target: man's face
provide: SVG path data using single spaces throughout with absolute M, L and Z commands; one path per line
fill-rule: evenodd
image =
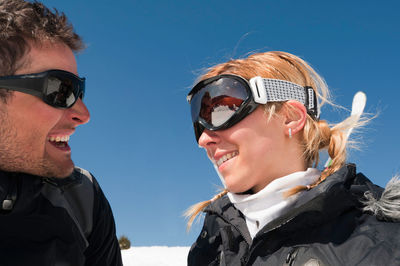
M 12 96 L 8 99 L 6 104 L 0 101 L 0 169 L 12 172 L 22 172 L 47 177 L 66 177 L 72 173 L 74 165 L 71 159 L 71 150 L 68 144 L 69 136 L 73 134 L 77 126 L 89 122 L 90 114 L 80 98 L 70 109 L 61 109 L 55 108 L 43 102 L 40 98 L 19 92 L 13 92 Z M 68 71 L 77 75 L 77 67 L 74 55 L 70 48 L 63 44 L 45 43 L 39 46 L 33 45 L 25 58 L 25 65 L 15 73 L 22 74 L 37 73 L 52 69 L 58 69 Z

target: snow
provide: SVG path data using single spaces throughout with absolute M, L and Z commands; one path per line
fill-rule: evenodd
M 132 247 L 127 250 L 122 250 L 122 258 L 124 266 L 140 265 L 141 266 L 187 266 L 187 255 L 189 251 L 190 247 L 178 247 L 156 246 L 152 246 L 150 247 Z
M 232 110 L 229 106 L 225 106 L 221 105 L 213 109 L 212 113 L 211 114 L 211 120 L 213 125 L 215 126 L 219 126 L 226 122 L 227 119 L 225 118 L 230 117 L 235 113 L 235 110 Z M 237 107 L 234 105 L 233 107 L 236 109 Z

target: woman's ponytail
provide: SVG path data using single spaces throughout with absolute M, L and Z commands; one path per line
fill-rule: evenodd
M 225 189 L 216 195 L 210 200 L 204 201 L 196 204 L 190 207 L 184 214 L 187 218 L 189 218 L 187 225 L 187 230 L 191 230 L 190 229 L 194 221 L 200 212 L 201 212 L 214 201 L 222 197 L 227 194 L 228 190 Z

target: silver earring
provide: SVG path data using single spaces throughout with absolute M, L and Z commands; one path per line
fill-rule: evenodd
M 292 130 L 293 129 L 289 128 L 289 138 L 292 138 Z

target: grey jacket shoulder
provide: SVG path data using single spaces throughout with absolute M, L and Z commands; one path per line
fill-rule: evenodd
M 94 195 L 93 176 L 86 170 L 75 166 L 74 172 L 70 176 L 63 180 L 49 179 L 44 185 L 41 192 L 43 196 L 49 200 L 54 206 L 64 208 L 77 226 L 80 231 L 83 238 L 87 239 L 91 232 L 93 227 L 93 211 Z
M 89 171 L 79 167 L 75 167 L 73 174 L 80 176 L 81 182 L 79 185 L 71 187 L 67 192 L 65 196 L 70 203 L 81 227 L 85 236 L 88 237 L 92 231 L 93 223 L 93 217 L 94 195 L 93 177 Z
M 90 172 L 82 168 L 75 166 L 75 168 L 73 174 L 74 175 L 78 175 L 89 180 L 91 182 L 93 182 L 93 177 Z

